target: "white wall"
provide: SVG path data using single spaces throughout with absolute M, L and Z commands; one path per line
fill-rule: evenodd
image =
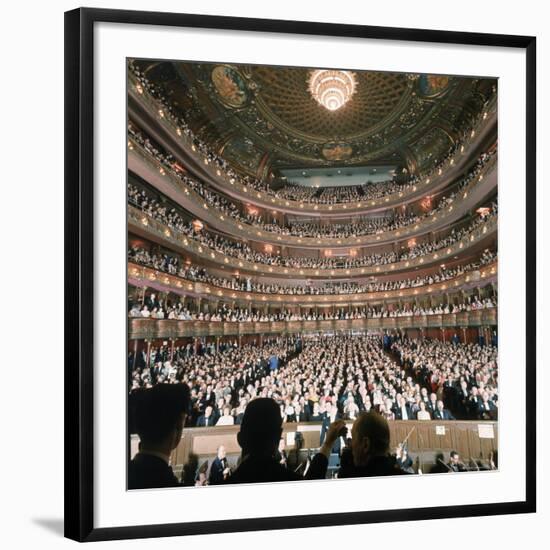
M 3 157 L 2 238 L 3 342 L 0 406 L 3 475 L 0 490 L 3 507 L 0 540 L 5 548 L 62 548 L 74 543 L 61 539 L 63 504 L 63 403 L 62 396 L 63 352 L 62 347 L 63 303 L 63 11 L 79 5 L 65 0 L 54 3 L 21 0 L 4 5 L 2 32 L 2 126 L 1 133 Z M 550 92 L 542 69 L 550 63 L 548 15 L 543 13 L 544 2 L 532 0 L 506 5 L 502 2 L 462 0 L 453 6 L 441 0 L 337 3 L 325 1 L 301 2 L 286 0 L 253 3 L 249 0 L 204 0 L 200 2 L 117 0 L 89 3 L 99 7 L 198 12 L 216 14 L 341 22 L 389 26 L 436 28 L 455 30 L 537 35 L 539 54 L 539 187 L 543 180 L 543 126 L 550 124 L 542 101 Z M 549 514 L 547 495 L 541 495 L 546 476 L 539 470 L 539 514 L 528 516 L 481 518 L 279 532 L 200 537 L 187 540 L 137 541 L 102 544 L 102 548 L 154 545 L 158 548 L 176 548 L 183 544 L 244 549 L 262 546 L 322 548 L 364 547 L 427 546 L 449 550 L 482 545 L 496 549 L 516 547 L 547 538 Z M 30 345 L 24 327 L 30 315 L 43 326 Z M 542 436 L 548 408 L 539 408 L 539 449 L 550 451 Z M 542 267 L 539 266 L 539 302 L 543 308 Z M 539 193 L 539 219 L 542 231 L 542 187 Z M 14 207 L 31 200 L 23 215 Z M 539 374 L 539 403 L 544 383 L 541 368 Z M 38 454 L 28 452 L 30 444 L 43 450 Z M 539 343 L 545 336 L 540 318 Z M 539 237 L 539 259 L 542 254 L 542 232 Z M 24 356 L 28 350 L 34 359 L 30 360 Z

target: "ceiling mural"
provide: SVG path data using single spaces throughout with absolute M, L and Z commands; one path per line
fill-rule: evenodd
M 438 161 L 464 132 L 483 108 L 486 100 L 495 84 L 495 80 L 434 75 L 353 71 L 355 88 L 336 111 L 326 108 L 312 96 L 309 87 L 312 69 L 300 68 L 240 65 L 219 63 L 156 62 L 140 61 L 141 68 L 149 78 L 161 87 L 166 97 L 199 136 L 211 143 L 218 152 L 222 150 L 235 165 L 248 173 L 255 173 L 262 158 L 273 169 L 300 167 L 356 166 L 383 162 L 422 169 Z M 337 90 L 338 81 L 330 91 L 334 98 L 346 90 Z
M 418 76 L 418 82 L 419 92 L 424 96 L 431 97 L 439 95 L 443 93 L 448 88 L 451 78 L 443 75 L 435 75 L 423 74 Z
M 263 153 L 262 151 L 256 148 L 250 139 L 241 135 L 237 135 L 231 139 L 223 148 L 221 152 L 224 158 L 230 162 L 238 162 L 246 168 L 250 172 L 256 172 L 259 166 Z
M 229 66 L 219 65 L 213 68 L 211 74 L 211 80 L 218 94 L 222 101 L 232 108 L 236 108 L 243 107 L 248 101 L 249 93 L 243 79 L 238 72 Z
M 449 149 L 452 144 L 452 141 L 448 134 L 441 128 L 437 127 L 433 127 L 415 143 L 410 146 L 413 152 L 420 170 L 428 166 L 438 159 L 442 157 Z
M 330 161 L 338 161 L 345 160 L 349 159 L 352 155 L 353 149 L 351 145 L 347 143 L 336 143 L 326 143 L 322 149 L 322 153 L 324 158 Z

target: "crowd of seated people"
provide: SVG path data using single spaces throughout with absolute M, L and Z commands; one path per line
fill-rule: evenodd
M 251 262 L 285 267 L 321 269 L 367 267 L 377 265 L 385 265 L 412 258 L 447 247 L 465 238 L 473 231 L 483 223 L 496 216 L 497 210 L 496 202 L 492 205 L 489 213 L 484 216 L 477 216 L 467 228 L 452 231 L 450 235 L 442 239 L 426 243 L 421 243 L 401 252 L 387 252 L 368 255 L 342 258 L 336 257 L 311 258 L 274 255 L 254 250 L 247 244 L 241 241 L 234 241 L 215 233 L 210 233 L 205 230 L 197 231 L 193 224 L 178 213 L 175 208 L 162 203 L 144 190 L 128 183 L 128 198 L 129 202 L 154 219 L 208 247 L 219 252 L 239 259 L 243 259 Z
M 150 294 L 142 303 L 133 303 L 129 310 L 129 317 L 134 318 L 207 321 L 212 322 L 253 322 L 345 320 L 407 317 L 455 313 L 493 308 L 498 305 L 495 297 L 481 298 L 477 296 L 470 296 L 465 302 L 458 304 L 441 304 L 428 307 L 409 305 L 388 307 L 384 306 L 380 307 L 375 306 L 348 308 L 343 307 L 330 311 L 311 311 L 300 313 L 289 311 L 284 308 L 275 313 L 266 313 L 253 309 L 235 307 L 231 308 L 225 304 L 214 311 L 191 311 L 180 301 L 173 303 L 167 299 L 163 305 L 154 294 Z
M 334 295 L 355 294 L 416 288 L 450 280 L 471 271 L 477 270 L 481 267 L 496 260 L 497 254 L 489 250 L 485 250 L 477 261 L 450 269 L 439 268 L 439 271 L 431 274 L 401 280 L 360 282 L 334 282 L 318 284 L 298 285 L 288 285 L 253 281 L 251 277 L 234 275 L 231 279 L 212 275 L 203 267 L 199 267 L 183 261 L 180 257 L 173 254 L 163 253 L 152 253 L 145 249 L 134 246 L 128 250 L 128 260 L 132 262 L 174 275 L 187 280 L 203 282 L 226 289 L 267 294 L 300 295 Z
M 340 237 L 344 238 L 354 236 L 372 235 L 396 230 L 414 224 L 419 223 L 443 210 L 452 204 L 460 192 L 474 180 L 494 153 L 485 153 L 480 156 L 478 161 L 467 174 L 455 185 L 450 193 L 437 199 L 435 205 L 427 211 L 417 214 L 412 213 L 398 214 L 376 218 L 366 218 L 344 224 L 321 224 L 314 222 L 295 221 L 286 227 L 275 224 L 263 224 L 264 229 L 274 232 L 301 237 Z M 383 186 L 384 182 L 375 184 L 365 184 L 372 186 Z
M 496 419 L 498 411 L 498 383 L 497 348 L 490 345 L 468 344 L 430 340 L 412 340 L 392 337 L 391 354 L 385 351 L 380 336 L 345 336 L 288 337 L 265 342 L 263 346 L 227 344 L 220 350 L 178 346 L 172 353 L 169 347 L 151 348 L 149 358 L 143 353 L 129 357 L 130 391 L 163 383 L 170 384 L 185 383 L 191 388 L 191 406 L 187 426 L 207 426 L 240 424 L 249 402 L 260 397 L 275 399 L 284 422 L 318 421 L 330 423 L 339 418 L 354 420 L 362 412 L 376 411 L 389 420 L 437 420 Z
M 498 411 L 498 377 L 497 348 L 492 346 L 481 346 L 477 344 L 459 345 L 454 342 L 446 343 L 435 340 L 403 340 L 392 343 L 392 350 L 399 358 L 400 364 L 411 373 L 423 386 L 442 397 L 450 410 L 459 418 L 496 420 Z M 456 334 L 452 339 L 456 341 Z
M 309 186 L 304 186 L 290 182 L 284 184 L 284 186 L 276 190 L 275 193 L 276 197 L 282 199 L 287 199 L 295 201 L 310 203 L 314 201 L 313 197 L 318 194 L 320 188 Z
M 365 183 L 364 185 L 358 186 L 351 186 L 329 187 L 322 188 L 318 196 L 319 202 L 322 204 L 329 204 L 356 201 L 362 198 L 368 198 L 367 194 L 363 190 L 372 185 L 372 183 Z M 382 188 L 387 185 L 388 189 L 384 191 L 388 194 L 392 194 L 398 191 L 402 185 L 397 184 L 397 182 L 391 180 L 383 182 Z
M 138 143 L 184 183 L 192 189 L 211 206 L 226 215 L 240 222 L 253 225 L 266 231 L 282 235 L 313 238 L 346 238 L 378 234 L 399 229 L 417 223 L 421 222 L 451 204 L 461 189 L 471 182 L 475 176 L 481 169 L 482 165 L 476 164 L 467 176 L 461 180 L 451 193 L 437 200 L 437 204 L 428 211 L 418 214 L 408 213 L 388 215 L 381 217 L 360 219 L 350 223 L 322 224 L 310 221 L 296 221 L 285 224 L 279 223 L 275 218 L 267 219 L 260 213 L 254 213 L 240 207 L 228 198 L 212 190 L 205 184 L 193 178 L 189 177 L 176 161 L 173 155 L 164 151 L 161 146 L 153 142 L 130 124 L 128 130 L 133 139 Z
M 376 182 L 367 182 L 361 185 L 330 187 L 314 187 L 304 186 L 290 182 L 286 184 L 275 192 L 277 198 L 289 199 L 302 202 L 327 205 L 352 202 L 364 200 L 373 200 L 404 191 L 420 182 L 421 178 L 413 175 L 408 178 L 406 182 L 399 182 L 395 179 Z M 493 152 L 483 152 L 478 158 L 471 171 L 463 182 L 463 186 L 467 185 L 481 170 L 492 156 Z M 456 144 L 441 161 L 440 166 L 452 158 L 460 148 L 460 144 Z M 439 166 L 432 171 L 439 170 Z
M 496 202 L 492 202 L 487 213 L 478 216 L 473 219 L 468 226 L 458 229 L 453 228 L 448 236 L 435 241 L 428 241 L 420 243 L 400 253 L 399 260 L 413 259 L 423 255 L 435 252 L 443 248 L 448 247 L 466 238 L 480 226 L 485 223 L 491 220 L 496 220 L 498 213 L 498 206 Z
M 211 189 L 205 184 L 194 178 L 189 176 L 183 168 L 178 163 L 173 155 L 165 151 L 161 146 L 139 131 L 132 124 L 128 124 L 128 134 L 145 150 L 168 169 L 172 171 L 184 184 L 192 189 L 205 200 L 205 202 L 224 214 L 244 223 L 248 223 L 263 224 L 262 218 L 242 211 L 238 206 L 229 199 L 222 195 Z
M 405 186 L 401 183 L 394 180 L 383 181 L 379 182 L 367 182 L 361 186 L 361 189 L 365 200 L 372 200 L 404 191 L 417 184 L 421 179 L 417 176 L 412 176 L 408 178 Z
M 361 236 L 382 233 L 388 231 L 392 231 L 419 221 L 420 217 L 411 213 L 409 214 L 362 219 L 348 223 L 329 223 L 323 224 L 316 222 L 306 221 L 296 221 L 291 223 L 289 229 L 289 234 L 293 236 L 321 238 L 347 238 L 355 236 Z
M 238 347 L 237 342 L 223 344 L 216 353 L 214 346 L 190 345 L 176 347 L 170 360 L 170 349 L 166 346 L 152 347 L 147 358 L 143 352 L 129 358 L 129 362 L 131 391 L 144 387 L 151 387 L 157 384 L 184 382 L 191 387 L 191 412 L 188 425 L 214 426 L 223 415 L 225 407 L 229 406 L 235 423 L 239 424 L 247 404 L 251 398 L 256 396 L 254 388 L 259 387 L 261 375 L 269 370 L 271 364 L 283 364 L 291 354 L 295 352 L 295 341 L 290 338 L 272 341 L 266 340 L 262 347 L 251 344 Z
M 212 152 L 206 142 L 195 135 L 187 123 L 180 114 L 176 112 L 161 87 L 151 82 L 141 70 L 133 62 L 129 67 L 142 89 L 147 90 L 150 95 L 162 105 L 162 116 L 171 119 L 176 126 L 178 134 L 187 136 L 193 142 L 193 147 L 201 153 L 207 161 L 212 163 L 225 174 L 228 179 L 239 182 L 243 185 L 259 191 L 277 196 L 280 191 L 274 191 L 267 181 L 240 174 L 232 168 L 224 158 Z M 436 173 L 441 173 L 442 168 L 453 161 L 453 159 L 459 152 L 470 138 L 470 133 L 464 133 L 463 139 L 457 141 L 441 159 L 421 175 L 412 175 L 409 180 L 399 186 L 399 191 L 404 192 L 419 182 L 421 178 L 425 178 Z M 367 198 L 372 199 L 390 195 L 398 190 L 393 186 L 380 186 L 375 183 Z M 477 162 L 484 162 L 484 158 L 489 153 L 485 153 Z M 481 120 L 481 113 L 478 119 Z
M 276 197 L 315 204 L 329 205 L 374 199 L 397 193 L 408 187 L 418 181 L 418 178 L 411 178 L 405 183 L 398 183 L 395 179 L 379 182 L 368 182 L 358 185 L 327 187 L 310 187 L 292 183 L 288 183 L 276 191 Z
M 352 202 L 364 198 L 361 185 L 357 185 L 328 187 L 313 187 L 303 186 L 291 182 L 286 184 L 275 192 L 279 198 L 288 199 L 315 204 L 335 204 Z

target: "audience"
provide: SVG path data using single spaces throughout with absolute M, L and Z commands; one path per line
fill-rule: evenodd
M 452 245 L 459 241 L 468 242 L 473 238 L 474 232 L 480 225 L 495 218 L 497 213 L 497 204 L 493 203 L 488 214 L 484 216 L 476 216 L 471 222 L 468 227 L 457 230 L 453 228 L 448 236 L 439 240 L 420 243 L 400 252 L 389 252 L 377 253 L 366 256 L 344 257 L 325 257 L 313 258 L 302 256 L 294 257 L 290 256 L 284 257 L 255 250 L 245 242 L 231 239 L 203 229 L 198 230 L 193 223 L 179 214 L 175 207 L 170 207 L 165 203 L 153 197 L 151 193 L 139 189 L 132 184 L 128 184 L 128 198 L 129 202 L 154 219 L 178 232 L 183 236 L 220 253 L 255 263 L 297 268 L 322 268 L 326 269 L 337 268 L 367 267 L 375 265 L 384 265 L 418 257 Z
M 311 311 L 300 313 L 292 312 L 283 308 L 276 312 L 270 312 L 260 311 L 254 308 L 230 308 L 225 304 L 213 311 L 191 311 L 180 301 L 172 302 L 166 301 L 166 310 L 161 305 L 151 311 L 146 304 L 141 306 L 136 303 L 132 304 L 129 313 L 129 317 L 134 318 L 139 317 L 143 318 L 191 321 L 192 320 L 216 322 L 255 322 L 349 320 L 387 318 L 440 315 L 493 308 L 497 306 L 496 297 L 489 297 L 481 298 L 474 295 L 467 298 L 466 302 L 459 304 L 448 303 L 429 307 L 424 307 L 407 305 L 400 307 L 394 304 L 389 306 L 366 306 L 350 308 L 346 306 L 327 311 Z
M 410 434 L 390 452 L 390 421 L 400 421 L 412 430 L 421 426 L 412 421 L 498 420 L 498 358 L 496 334 L 489 343 L 480 335 L 477 343 L 463 343 L 474 336 L 466 329 L 451 336 L 443 331 L 442 340 L 408 337 L 400 333 L 251 336 L 185 339 L 173 341 L 150 340 L 128 352 L 128 432 L 139 436 L 139 448 L 128 464 L 128 489 L 141 489 L 320 479 L 335 475 L 340 478 L 398 475 L 418 471 L 406 445 Z M 187 195 L 197 196 L 216 216 L 277 235 L 316 239 L 348 239 L 410 228 L 442 212 L 449 213 L 482 178 L 497 149 L 485 152 L 462 168 L 462 177 L 424 201 L 362 217 L 349 218 L 350 222 L 283 214 L 240 202 L 191 174 L 167 148 L 131 123 L 128 127 L 128 147 L 145 157 Z M 348 251 L 327 251 L 322 257 L 290 256 L 273 246 L 256 250 L 260 243 L 235 240 L 191 219 L 191 214 L 146 186 L 128 183 L 129 215 L 200 250 L 258 264 L 303 269 L 343 269 L 389 265 L 426 256 L 443 249 L 474 242 L 498 216 L 497 204 L 463 217 L 451 227 L 394 244 Z M 129 317 L 147 320 L 133 324 L 174 327 L 176 323 L 152 323 L 162 319 L 173 321 L 246 322 L 370 319 L 448 314 L 497 307 L 496 295 L 487 287 L 460 299 L 438 297 L 426 304 L 391 304 L 328 308 L 292 311 L 282 298 L 278 310 L 237 307 L 218 301 L 215 307 L 190 305 L 182 296 L 150 290 L 132 294 L 128 304 Z M 453 164 L 473 136 L 471 130 L 420 175 L 399 174 L 388 181 L 349 186 L 305 187 L 288 180 L 268 181 L 241 174 L 192 131 L 171 104 L 161 85 L 152 84 L 134 62 L 129 63 L 141 93 L 147 92 L 158 106 L 160 114 L 206 166 L 211 163 L 227 187 L 236 184 L 275 198 L 315 205 L 335 205 L 401 196 Z M 464 257 L 461 265 L 433 267 L 392 280 L 363 279 L 276 282 L 256 276 L 216 275 L 212 268 L 198 267 L 177 254 L 136 240 L 128 251 L 128 261 L 188 281 L 204 283 L 220 289 L 285 296 L 349 295 L 417 288 L 454 279 L 497 260 L 497 252 L 490 248 Z M 237 464 L 230 464 L 225 445 L 219 443 L 210 465 L 191 453 L 179 481 L 170 466 L 170 456 L 181 440 L 184 427 L 219 433 L 231 432 L 234 425 L 241 454 Z M 295 433 L 296 448 L 287 453 L 283 424 L 315 422 L 320 430 L 320 450 L 294 469 L 303 433 Z M 448 462 L 441 453 L 430 472 L 459 472 L 486 467 L 477 459 L 469 469 L 457 451 L 451 451 Z M 496 469 L 496 455 L 491 457 L 488 468 Z
M 481 346 L 477 344 L 462 344 L 432 340 L 398 340 L 392 344 L 392 350 L 401 365 L 431 394 L 428 401 L 426 393 L 422 397 L 432 418 L 437 419 L 465 419 L 496 420 L 498 412 L 498 381 L 497 348 L 490 346 Z
M 151 348 L 149 357 L 131 357 L 130 372 L 131 390 L 163 384 L 186 383 L 191 389 L 188 425 L 207 426 L 238 424 L 243 421 L 248 405 L 259 396 L 275 399 L 280 417 L 286 421 L 328 421 L 326 427 L 337 418 L 355 420 L 361 412 L 377 411 L 387 418 L 409 420 L 496 419 L 498 410 L 497 371 L 497 350 L 493 347 L 428 340 L 422 341 L 395 337 L 389 353 L 385 352 L 381 338 L 371 336 L 312 336 L 300 340 L 300 352 L 297 337 L 267 340 L 262 348 L 252 343 L 238 347 L 235 343 L 227 345 L 217 352 L 212 348 L 199 350 L 178 346 L 171 355 L 167 347 Z M 277 358 L 277 368 L 273 368 L 273 357 Z
M 312 238 L 348 238 L 382 233 L 395 230 L 424 221 L 452 204 L 459 192 L 468 185 L 477 181 L 476 177 L 486 162 L 477 163 L 465 177 L 445 190 L 447 194 L 434 199 L 433 208 L 417 213 L 395 213 L 379 217 L 368 217 L 347 223 L 323 223 L 299 220 L 290 220 L 287 224 L 283 224 L 270 214 L 248 209 L 243 205 L 238 205 L 229 198 L 210 188 L 204 183 L 188 175 L 171 154 L 164 151 L 161 146 L 153 142 L 129 123 L 128 132 L 135 142 L 161 163 L 163 174 L 167 170 L 198 194 L 206 203 L 218 211 L 238 221 L 276 234 Z M 342 188 L 337 188 L 339 194 L 343 194 Z M 485 158 L 491 158 L 489 154 Z
M 440 267 L 438 271 L 424 276 L 418 276 L 413 279 L 367 282 L 354 281 L 346 282 L 310 282 L 306 285 L 290 286 L 279 284 L 252 281 L 250 276 L 235 275 L 230 279 L 212 275 L 203 267 L 197 267 L 185 262 L 178 256 L 172 253 L 151 253 L 146 249 L 134 246 L 127 252 L 129 261 L 177 276 L 187 280 L 207 283 L 221 288 L 235 290 L 267 294 L 302 295 L 327 295 L 352 294 L 399 290 L 424 286 L 450 280 L 495 261 L 497 257 L 496 253 L 487 249 L 481 255 L 478 261 L 458 266 L 452 269 Z M 149 313 L 151 305 L 146 303 Z M 443 310 L 436 313 L 444 313 Z

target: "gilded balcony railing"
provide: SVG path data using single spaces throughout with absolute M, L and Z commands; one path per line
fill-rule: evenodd
M 161 320 L 155 319 L 132 318 L 128 319 L 128 339 L 160 339 L 209 336 L 232 336 L 262 334 L 322 333 L 376 330 L 485 327 L 496 326 L 498 321 L 498 307 L 478 310 L 461 312 L 456 314 L 425 315 L 405 317 L 371 318 L 365 319 L 337 320 L 241 322 Z
M 479 282 L 489 283 L 497 280 L 498 263 L 496 261 L 481 267 L 479 270 L 473 270 L 443 282 L 395 290 L 337 294 L 317 294 L 263 293 L 239 290 L 217 286 L 209 283 L 188 280 L 130 262 L 128 266 L 128 275 L 129 283 L 135 286 L 146 287 L 152 287 L 163 292 L 171 292 L 181 295 L 199 296 L 211 300 L 233 301 L 246 304 L 280 306 L 284 304 L 312 307 L 319 306 L 358 306 L 392 300 L 397 302 L 401 298 L 407 298 L 433 295 L 454 292 Z

